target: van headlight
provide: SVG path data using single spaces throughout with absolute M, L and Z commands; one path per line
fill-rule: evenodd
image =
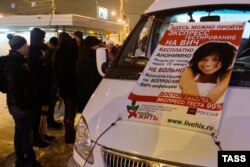
M 88 163 L 93 164 L 94 160 L 93 153 L 92 151 L 91 153 L 92 145 L 88 128 L 85 118 L 82 115 L 80 121 L 79 119 L 78 127 L 76 133 L 75 145 L 74 145 L 76 150 Z

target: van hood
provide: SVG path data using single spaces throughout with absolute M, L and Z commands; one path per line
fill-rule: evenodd
M 143 157 L 148 160 L 152 160 L 158 162 L 162 162 L 167 165 L 172 164 L 176 164 L 182 166 L 188 165 L 195 166 L 217 166 L 217 155 L 218 147 L 215 143 L 212 136 L 205 134 L 197 132 L 156 125 L 130 121 L 124 120 L 120 120 L 113 126 L 99 139 L 98 144 L 108 148 L 113 149 L 117 151 L 117 153 L 124 152 L 128 154 L 132 154 L 134 156 Z
M 92 96 L 88 104 L 83 111 L 83 115 L 88 123 L 91 139 L 99 144 L 108 148 L 145 157 L 150 157 L 159 160 L 164 160 L 187 164 L 202 166 L 216 166 L 217 162 L 217 155 L 218 147 L 214 144 L 214 140 L 210 135 L 197 132 L 163 126 L 149 122 L 140 122 L 132 121 L 132 119 L 127 119 L 128 115 L 127 106 L 132 101 L 128 100 L 128 95 L 132 90 L 136 83 L 135 81 L 115 80 L 103 79 L 102 84 L 98 86 L 95 92 Z M 114 126 L 107 130 L 114 122 L 116 122 Z

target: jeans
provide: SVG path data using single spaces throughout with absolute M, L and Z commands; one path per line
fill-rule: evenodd
M 16 166 L 22 166 L 22 164 L 34 164 L 37 162 L 35 153 L 33 149 L 32 142 L 32 129 L 30 115 L 28 111 L 20 109 L 18 106 L 14 105 L 9 105 L 8 108 L 14 120 L 15 124 L 14 144 L 16 157 Z
M 42 110 L 42 105 L 40 104 L 34 104 L 30 106 L 31 116 L 30 114 L 32 127 L 33 133 L 33 138 L 34 142 L 41 140 L 41 137 L 39 133 L 40 122 L 41 118 Z

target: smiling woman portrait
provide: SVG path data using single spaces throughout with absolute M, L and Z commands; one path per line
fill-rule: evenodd
M 194 52 L 193 56 L 185 70 L 181 75 L 179 85 L 182 91 L 182 93 L 187 94 L 199 96 L 209 97 L 212 103 L 217 103 L 223 100 L 223 96 L 228 86 L 232 70 L 232 65 L 234 61 L 236 52 L 236 48 L 232 44 L 225 42 L 211 41 L 213 42 L 208 42 L 202 45 Z

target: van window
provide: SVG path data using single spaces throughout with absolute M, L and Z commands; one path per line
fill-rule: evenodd
M 120 59 L 117 65 L 120 67 L 142 67 L 144 68 L 150 57 L 150 55 L 151 53 L 146 52 L 146 49 L 148 45 L 148 40 L 149 40 L 148 36 L 150 32 L 152 25 L 153 20 L 151 19 L 147 19 L 145 23 L 143 23 L 143 26 L 141 26 L 140 30 L 137 35 L 133 37 L 133 40 L 130 40 L 130 44 L 128 44 L 130 47 L 128 51 L 128 54 L 123 54 L 123 55 Z
M 245 8 L 244 6 L 237 6 L 232 7 L 227 7 L 205 8 L 200 7 L 198 8 L 188 8 L 176 11 L 174 10 L 166 11 L 162 11 L 154 13 L 147 14 L 142 16 L 139 22 L 129 36 L 125 42 L 121 50 L 119 57 L 106 76 L 106 77 L 111 78 L 128 79 L 132 79 L 137 80 L 150 58 L 152 54 L 162 37 L 165 32 L 169 27 L 170 23 L 177 22 L 183 23 L 188 22 L 206 22 L 210 21 L 215 22 L 245 22 L 245 28 L 243 34 L 241 43 L 238 50 L 234 68 L 230 83 L 230 85 L 239 86 L 250 86 L 250 17 L 250 10 Z

